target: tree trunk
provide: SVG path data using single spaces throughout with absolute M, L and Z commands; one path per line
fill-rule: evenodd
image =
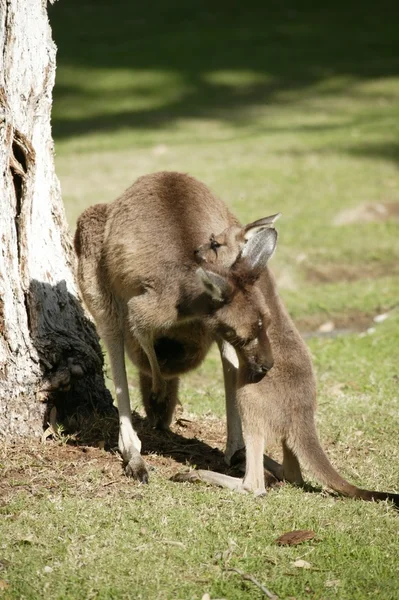
M 57 421 L 79 410 L 111 409 L 111 398 L 104 385 L 102 353 L 94 326 L 84 314 L 78 296 L 75 277 L 75 259 L 63 208 L 59 183 L 55 175 L 50 120 L 56 49 L 51 37 L 45 0 L 0 0 L 0 302 L 0 437 L 15 438 L 22 435 L 41 435 L 51 406 L 57 406 Z

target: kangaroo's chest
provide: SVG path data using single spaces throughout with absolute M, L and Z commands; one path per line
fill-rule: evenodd
M 154 348 L 162 375 L 166 378 L 179 376 L 197 367 L 204 359 L 213 341 L 213 337 L 202 322 L 191 322 L 176 326 L 154 333 Z M 130 360 L 141 370 L 150 375 L 151 371 L 147 357 L 137 339 L 129 329 L 125 327 L 125 347 Z

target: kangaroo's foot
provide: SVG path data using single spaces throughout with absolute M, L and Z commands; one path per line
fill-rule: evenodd
M 140 482 L 144 484 L 148 484 L 149 480 L 148 476 L 148 472 L 145 463 L 140 454 L 135 454 L 128 462 L 125 467 L 125 474 L 129 477 L 136 479 Z
M 140 453 L 141 449 L 141 442 L 133 428 L 129 419 L 121 419 L 118 447 L 125 464 L 125 474 L 130 477 L 136 479 L 142 483 L 148 483 L 148 472 L 144 461 Z

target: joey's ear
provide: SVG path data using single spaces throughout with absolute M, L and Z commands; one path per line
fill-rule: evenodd
M 248 241 L 251 237 L 257 234 L 263 230 L 274 227 L 274 224 L 281 215 L 281 213 L 276 213 L 276 214 L 260 219 L 249 224 L 244 227 L 244 239 Z
M 196 276 L 201 285 L 202 290 L 214 304 L 223 304 L 227 299 L 231 293 L 231 286 L 227 279 L 213 272 L 200 267 L 196 271 Z
M 262 229 L 248 240 L 242 251 L 240 258 L 244 258 L 249 264 L 250 268 L 257 273 L 261 271 L 265 268 L 268 261 L 275 251 L 278 235 L 276 229 L 268 227 L 270 228 Z
M 232 293 L 232 287 L 227 279 L 211 271 L 206 270 L 200 267 L 195 272 L 196 280 L 193 288 L 183 290 L 177 305 L 178 312 L 180 317 L 210 315 L 229 301 Z

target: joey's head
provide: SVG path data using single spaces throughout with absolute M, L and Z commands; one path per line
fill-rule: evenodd
M 240 378 L 250 382 L 258 382 L 273 366 L 273 355 L 267 332 L 271 319 L 263 294 L 256 284 L 255 280 L 247 281 L 238 277 L 230 276 L 234 286 L 234 293 L 230 302 L 219 309 L 213 316 L 213 326 L 219 336 L 233 346 L 238 356 L 240 367 Z
M 210 241 L 196 250 L 196 260 L 202 265 L 198 272 L 203 274 L 201 279 L 221 277 L 229 284 L 229 300 L 221 305 L 212 316 L 214 326 L 220 336 L 234 346 L 240 361 L 241 371 L 248 380 L 260 379 L 273 365 L 273 358 L 267 331 L 270 321 L 270 316 L 264 295 L 257 285 L 257 281 L 275 250 L 278 235 L 274 227 L 274 223 L 280 215 L 280 213 L 251 223 L 241 228 L 234 226 L 228 228 L 219 235 L 211 236 Z
M 233 266 L 239 258 L 244 257 L 249 248 L 247 246 L 249 242 L 253 243 L 256 240 L 261 241 L 262 244 L 266 243 L 266 239 L 257 237 L 269 229 L 273 229 L 275 221 L 281 216 L 281 212 L 261 219 L 242 227 L 235 225 L 230 226 L 221 233 L 211 235 L 209 241 L 195 250 L 195 259 L 197 263 L 203 266 L 208 266 L 215 265 L 219 267 L 229 268 Z
M 259 380 L 273 365 L 273 359 L 267 331 L 270 321 L 270 316 L 265 298 L 257 283 L 259 277 L 273 253 L 277 242 L 277 232 L 269 226 L 250 237 L 240 253 L 240 258 L 228 269 L 224 265 L 204 263 L 196 272 L 196 284 L 195 291 L 188 294 L 179 306 L 181 316 L 201 316 L 217 336 L 229 342 L 235 349 L 239 359 L 241 372 L 250 381 Z

